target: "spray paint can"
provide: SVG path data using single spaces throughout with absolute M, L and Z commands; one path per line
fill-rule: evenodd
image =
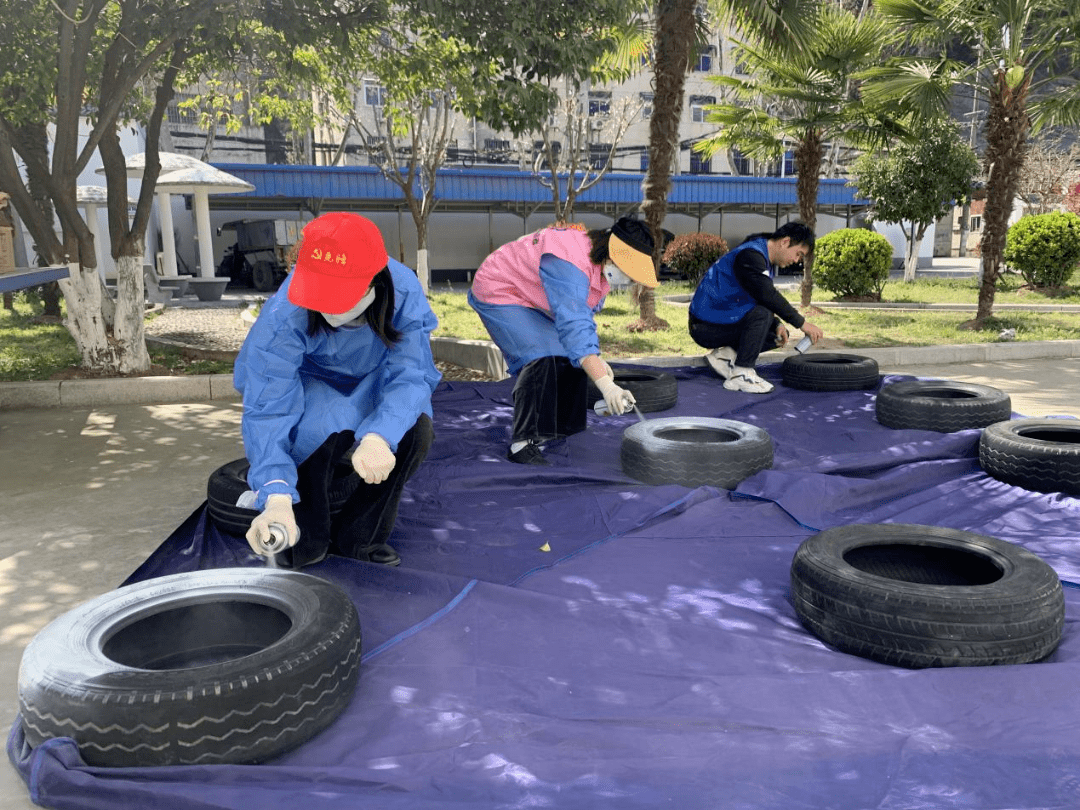
M 273 523 L 268 526 L 269 538 L 264 540 L 260 538 L 259 543 L 263 556 L 270 556 L 284 550 L 288 545 L 288 532 L 283 524 Z

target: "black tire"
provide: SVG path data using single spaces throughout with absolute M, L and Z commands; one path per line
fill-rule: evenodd
M 207 509 L 210 518 L 220 529 L 233 535 L 243 537 L 259 511 L 235 506 L 241 494 L 249 489 L 247 478 L 249 463 L 245 457 L 223 465 L 210 475 L 207 486 Z M 361 480 L 350 464 L 342 462 L 335 467 L 335 474 L 329 492 L 330 509 L 332 514 L 337 514 L 346 501 L 361 484 Z
M 62 615 L 37 634 L 23 654 L 19 675 L 20 716 L 27 741 L 34 747 L 54 737 L 73 737 L 85 762 L 97 766 L 144 766 L 261 762 L 299 745 L 329 725 L 350 703 L 358 677 L 362 641 L 356 609 L 341 589 L 315 576 L 289 571 L 231 568 L 170 575 L 119 588 Z
M 679 484 L 689 487 L 706 486 L 733 489 L 744 479 L 761 470 L 771 468 L 773 461 L 773 445 L 770 436 L 761 428 L 733 420 L 699 417 L 670 417 L 639 422 L 628 427 L 623 434 L 621 446 L 622 469 L 627 475 L 649 484 Z
M 949 381 L 904 381 L 883 386 L 877 395 L 875 405 L 876 419 L 889 428 L 925 430 L 946 433 L 969 429 L 981 428 L 1010 418 L 1012 414 L 1010 396 L 999 389 L 989 386 Z
M 252 281 L 255 289 L 261 292 L 269 292 L 275 290 L 277 285 L 276 274 L 276 264 L 268 260 L 259 260 L 255 262 L 252 272 Z
M 1080 420 L 1049 418 L 1029 418 L 998 422 L 983 429 L 979 446 L 979 460 L 983 470 L 996 479 L 1030 490 L 1041 492 L 1060 492 L 1080 499 Z
M 870 389 L 876 387 L 880 379 L 878 363 L 872 358 L 856 355 L 832 353 L 814 353 L 788 356 L 783 362 L 781 369 L 783 384 L 792 388 L 816 391 L 837 391 Z
M 629 391 L 634 396 L 638 409 L 643 413 L 657 412 L 673 408 L 678 402 L 678 384 L 676 378 L 669 373 L 646 370 L 614 369 L 614 380 L 617 385 Z M 589 380 L 588 385 L 587 402 L 590 408 L 603 397 L 593 382 Z
M 793 605 L 804 626 L 822 640 L 842 651 L 892 665 L 914 668 L 1028 663 L 1047 657 L 1059 643 L 1064 621 L 1064 602 L 1061 584 L 1053 569 L 1031 552 L 999 539 L 953 529 L 906 524 L 844 525 L 807 538 L 796 552 L 791 569 Z

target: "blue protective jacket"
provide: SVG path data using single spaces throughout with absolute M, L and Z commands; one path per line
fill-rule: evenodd
M 291 274 L 263 307 L 234 364 L 234 384 L 243 397 L 242 436 L 250 467 L 248 484 L 257 494 L 256 508 L 262 509 L 269 494 L 285 493 L 297 501 L 297 467 L 332 434 L 351 429 L 358 440 L 368 432 L 380 435 L 395 453 L 400 440 L 422 414 L 432 415 L 431 396 L 441 377 L 433 362 L 429 337 L 438 322 L 413 271 L 391 258 L 389 266 L 394 288 L 395 306 L 393 325 L 403 334 L 400 341 L 388 349 L 365 323 L 307 334 L 308 310 L 293 305 L 286 296 Z
M 699 320 L 719 324 L 738 323 L 758 302 L 737 280 L 734 269 L 737 256 L 744 250 L 755 250 L 763 255 L 770 276 L 775 275 L 775 269 L 769 261 L 767 238 L 761 237 L 743 243 L 718 259 L 707 271 L 695 291 L 690 306 L 690 314 Z

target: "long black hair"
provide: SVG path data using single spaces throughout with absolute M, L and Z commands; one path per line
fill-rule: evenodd
M 372 280 L 370 287 L 375 293 L 373 301 L 362 315 L 374 333 L 388 349 L 402 338 L 401 332 L 392 324 L 395 306 L 394 288 L 391 275 L 388 267 L 378 272 Z M 307 333 L 312 336 L 323 330 L 333 329 L 319 311 L 308 310 L 308 318 Z

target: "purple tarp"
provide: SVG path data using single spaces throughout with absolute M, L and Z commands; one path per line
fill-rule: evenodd
M 766 428 L 775 445 L 775 466 L 746 480 L 735 491 L 640 484 L 621 473 L 620 434 L 636 417 L 590 418 L 589 430 L 550 449 L 550 468 L 522 467 L 503 460 L 512 412 L 510 382 L 441 384 L 434 398 L 437 437 L 427 460 L 407 488 L 393 542 L 404 561 L 396 570 L 334 557 L 306 570 L 342 586 L 359 607 L 365 652 L 356 699 L 333 726 L 296 750 L 261 765 L 110 769 L 87 767 L 68 738 L 29 749 L 16 722 L 7 747 L 35 802 L 50 808 L 134 808 L 274 810 L 557 808 L 561 810 L 902 808 L 1004 810 L 1080 807 L 1080 642 L 1077 631 L 1080 571 L 1080 499 L 1027 491 L 993 480 L 978 467 L 978 430 L 948 434 L 891 430 L 874 421 L 874 391 L 824 393 L 778 388 L 768 396 L 726 392 L 706 368 L 678 368 L 679 404 L 656 417 L 691 415 L 734 419 Z M 830 649 L 802 628 L 789 601 L 789 569 L 796 547 L 815 531 L 846 523 L 913 522 L 970 530 L 1023 545 L 1043 557 L 1066 582 L 1066 623 L 1060 647 L 1047 661 L 1023 666 L 914 670 L 890 667 Z M 259 564 L 243 541 L 218 532 L 200 507 L 128 580 L 206 568 Z M 779 384 L 779 366 L 770 365 L 762 375 Z

